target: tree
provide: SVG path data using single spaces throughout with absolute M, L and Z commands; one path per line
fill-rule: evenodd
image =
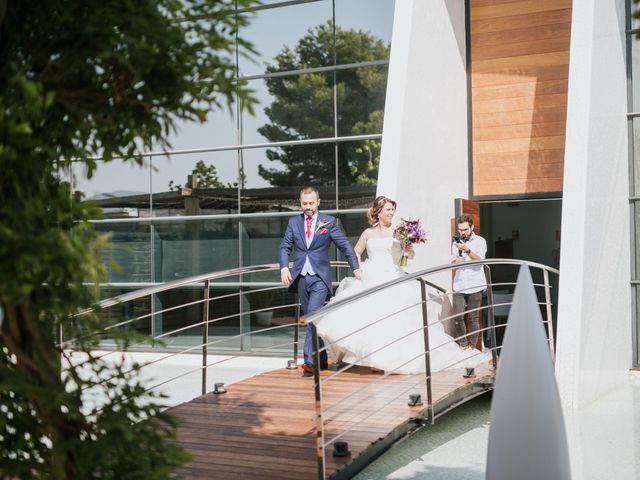
M 271 122 L 259 128 L 259 132 L 270 141 L 282 141 L 329 137 L 334 136 L 333 97 L 334 72 L 305 73 L 294 77 L 282 76 L 266 78 L 268 90 L 275 100 L 264 110 Z M 370 66 L 336 71 L 335 78 L 337 91 L 338 131 L 340 136 L 356 135 L 381 132 L 386 84 L 386 66 Z M 286 170 L 259 165 L 259 174 L 275 186 L 336 184 L 334 145 L 318 145 L 290 146 L 267 150 L 267 159 L 285 164 Z M 332 64 L 333 40 L 333 22 L 327 22 L 308 31 L 293 50 L 285 46 L 275 58 L 275 64 L 267 68 L 268 73 L 326 66 Z M 368 141 L 362 144 L 338 142 L 338 182 L 347 185 L 376 183 L 380 149 L 380 141 Z M 336 55 L 341 65 L 388 58 L 389 46 L 369 33 L 335 27 Z
M 197 188 L 237 188 L 240 183 L 240 188 L 244 188 L 246 180 L 246 175 L 242 169 L 240 169 L 238 181 L 225 183 L 220 181 L 215 165 L 206 165 L 203 160 L 198 160 L 191 173 L 195 178 Z M 168 187 L 170 191 L 179 191 L 183 188 L 182 184 L 177 184 L 172 180 L 169 181 Z
M 92 333 L 104 328 L 98 315 L 73 316 L 79 308 L 88 307 L 98 298 L 100 281 L 106 276 L 99 258 L 108 240 L 96 233 L 89 221 L 98 217 L 100 211 L 87 202 L 72 202 L 70 187 L 59 175 L 74 161 L 84 163 L 89 177 L 97 166 L 95 157 L 141 162 L 135 151 L 155 145 L 168 146 L 165 139 L 177 120 L 203 121 L 211 109 L 231 106 L 235 94 L 249 109 L 253 101 L 245 86 L 237 84 L 233 60 L 237 28 L 247 23 L 245 18 L 228 14 L 235 7 L 249 7 L 254 0 L 140 0 L 135 2 L 38 0 L 0 1 L 0 271 L 0 461 L 3 478 L 100 479 L 169 478 L 171 469 L 186 457 L 171 441 L 173 430 L 171 418 L 162 412 L 157 396 L 147 397 L 135 374 L 122 365 L 110 366 L 91 353 L 98 343 Z M 60 325 L 77 340 L 73 346 L 85 360 L 61 372 L 61 363 L 70 361 L 70 353 L 56 342 L 55 332 Z M 89 387 L 103 390 L 109 400 L 98 409 L 84 402 L 83 389 Z M 127 333 L 113 332 L 119 347 L 126 348 L 132 338 Z M 251 55 L 251 45 L 239 40 L 241 54 Z M 81 373 L 88 370 L 96 374 L 89 378 Z

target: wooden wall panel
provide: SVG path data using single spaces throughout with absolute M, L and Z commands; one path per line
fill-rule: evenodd
M 517 196 L 561 192 L 562 188 L 572 0 L 470 0 L 471 111 L 472 115 L 473 180 L 472 196 L 479 197 Z

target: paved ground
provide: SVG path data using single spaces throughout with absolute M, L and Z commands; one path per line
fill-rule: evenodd
M 437 420 L 435 425 L 425 427 L 398 443 L 354 478 L 354 480 L 385 479 L 395 479 L 410 480 L 425 479 L 434 480 L 443 479 L 480 480 L 485 478 L 486 451 L 489 427 L 489 417 L 491 394 L 485 394 L 459 407 Z

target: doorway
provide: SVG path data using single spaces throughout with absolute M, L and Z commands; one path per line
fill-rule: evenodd
M 561 215 L 562 203 L 561 199 L 546 199 L 540 200 L 485 202 L 480 202 L 480 214 L 482 221 L 482 235 L 487 242 L 487 258 L 513 258 L 531 261 L 544 264 L 555 268 L 559 268 L 561 231 Z

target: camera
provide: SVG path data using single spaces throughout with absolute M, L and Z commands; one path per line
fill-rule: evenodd
M 465 240 L 458 235 L 454 235 L 456 236 L 453 236 L 453 241 L 457 243 L 464 241 Z

